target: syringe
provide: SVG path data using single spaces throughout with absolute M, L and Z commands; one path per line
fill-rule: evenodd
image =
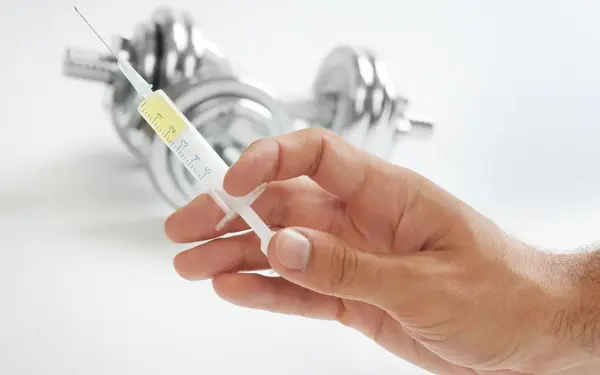
M 250 206 L 264 190 L 267 185 L 263 184 L 245 197 L 232 197 L 223 190 L 223 180 L 228 169 L 227 165 L 192 124 L 179 110 L 163 90 L 152 91 L 152 87 L 131 65 L 128 61 L 117 56 L 76 7 L 76 11 L 117 60 L 119 69 L 142 98 L 138 106 L 138 111 L 155 132 L 184 165 L 189 172 L 197 179 L 201 181 L 206 191 L 223 211 L 226 215 L 217 225 L 215 229 L 219 231 L 229 222 L 238 216 L 242 217 L 259 238 L 261 242 L 261 250 L 266 254 L 268 245 L 274 233 L 264 222 Z

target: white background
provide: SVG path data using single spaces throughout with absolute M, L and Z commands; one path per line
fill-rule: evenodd
M 383 351 L 358 334 L 334 324 L 247 310 L 226 304 L 215 296 L 208 282 L 192 283 L 181 280 L 172 269 L 172 257 L 184 247 L 168 243 L 163 234 L 163 220 L 170 212 L 115 135 L 102 105 L 106 93 L 103 86 L 64 78 L 61 74 L 62 54 L 66 46 L 102 47 L 74 12 L 70 1 L 4 0 L 0 12 L 0 80 L 2 84 L 0 174 L 0 373 L 10 375 L 33 374 L 307 374 L 418 374 L 422 372 Z M 600 239 L 599 119 L 600 77 L 600 3 L 596 1 L 318 1 L 171 1 L 168 5 L 191 12 L 206 35 L 230 57 L 236 68 L 279 92 L 306 94 L 322 56 L 339 42 L 371 46 L 385 61 L 399 88 L 437 120 L 435 138 L 426 142 L 405 142 L 397 150 L 393 161 L 418 170 L 527 241 L 555 250 L 566 250 Z M 82 0 L 77 4 L 103 34 L 127 34 L 134 23 L 147 17 L 158 3 L 150 1 Z

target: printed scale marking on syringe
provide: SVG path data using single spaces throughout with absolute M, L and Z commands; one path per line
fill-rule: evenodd
M 183 126 L 179 127 L 170 124 L 165 120 L 165 116 L 158 111 L 154 115 L 149 112 L 146 107 L 147 99 L 140 104 L 140 113 L 142 116 L 172 151 L 177 155 L 180 160 L 193 175 L 199 180 L 201 180 L 211 173 L 211 169 L 204 165 L 199 155 L 193 151 L 189 151 L 192 155 L 188 155 L 183 151 L 188 151 L 189 143 L 185 138 L 176 143 L 174 139 L 181 135 L 185 134 L 187 127 Z M 202 164 L 200 172 L 198 169 L 198 163 Z

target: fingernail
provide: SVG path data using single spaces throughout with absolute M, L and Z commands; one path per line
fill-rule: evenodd
M 295 271 L 303 271 L 307 266 L 309 258 L 310 247 L 310 243 L 306 237 L 295 231 L 290 229 L 285 229 L 280 232 L 276 245 L 276 254 L 280 263 L 287 269 Z

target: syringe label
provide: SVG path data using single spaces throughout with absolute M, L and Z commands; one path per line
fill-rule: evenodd
M 153 129 L 162 140 L 176 155 L 186 168 L 196 179 L 201 180 L 213 172 L 199 155 L 198 150 L 202 149 L 203 145 L 198 143 L 198 138 L 192 133 L 196 130 L 187 124 L 185 119 L 170 102 L 166 96 L 162 95 L 159 90 L 143 100 L 140 104 L 138 109 L 140 114 Z
M 181 119 L 178 113 L 164 102 L 164 100 L 160 94 L 155 94 L 146 98 L 140 103 L 139 110 L 141 115 L 161 138 L 165 143 L 169 144 L 170 141 L 175 138 L 186 128 L 186 124 Z

